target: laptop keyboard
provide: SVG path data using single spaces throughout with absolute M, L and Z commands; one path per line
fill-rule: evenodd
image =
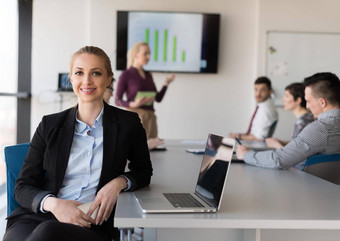
M 203 205 L 199 202 L 189 193 L 163 193 L 163 194 L 173 206 L 177 208 L 180 207 L 204 207 L 204 205 Z

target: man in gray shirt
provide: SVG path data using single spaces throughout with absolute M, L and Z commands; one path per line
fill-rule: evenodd
M 283 169 L 287 169 L 293 166 L 301 170 L 303 169 L 305 160 L 310 156 L 321 153 L 327 154 L 340 153 L 340 79 L 334 74 L 326 72 L 324 73 L 318 73 L 304 79 L 305 87 L 305 97 L 308 107 L 313 114 L 316 120 L 304 128 L 297 137 L 281 149 L 268 151 L 255 152 L 239 144 L 236 155 L 238 159 L 242 159 L 248 164 L 266 168 Z

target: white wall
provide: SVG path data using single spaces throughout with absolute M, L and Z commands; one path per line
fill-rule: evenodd
M 90 44 L 88 31 L 89 27 L 89 22 L 88 17 L 90 12 L 88 6 L 91 1 L 77 0 L 61 0 L 57 1 L 49 0 L 35 0 L 33 3 L 33 22 L 32 26 L 33 30 L 32 49 L 32 108 L 31 118 L 32 122 L 31 129 L 31 133 L 33 134 L 43 115 L 53 113 L 59 111 L 69 105 L 60 106 L 60 97 L 56 92 L 58 83 L 58 72 L 69 72 L 69 60 L 72 53 L 83 45 Z M 76 99 L 71 94 L 64 96 L 64 100 L 71 98 L 71 103 L 75 103 Z
M 267 31 L 294 31 L 327 32 L 336 32 L 340 33 L 340 16 L 339 11 L 340 5 L 340 1 L 336 0 L 259 0 L 259 25 L 258 34 L 259 38 L 257 52 L 258 60 L 257 73 L 261 74 L 265 74 L 266 62 L 266 37 Z M 289 139 L 292 128 L 286 128 L 293 125 L 295 118 L 290 112 L 284 111 L 282 107 L 279 110 L 279 117 L 280 119 L 274 136 L 279 137 L 285 137 Z M 303 80 L 294 80 L 295 83 Z
M 169 88 L 163 101 L 155 106 L 158 119 L 159 135 L 164 138 L 191 138 L 204 139 L 209 132 L 225 134 L 233 130 L 246 130 L 253 106 L 251 85 L 255 77 L 255 52 L 256 44 L 254 40 L 256 35 L 256 1 L 250 0 L 237 1 L 233 0 L 189 1 L 177 0 L 170 1 L 148 0 L 113 0 L 94 0 L 90 1 L 74 0 L 34 0 L 33 16 L 33 86 L 32 133 L 43 115 L 54 112 L 69 106 L 67 103 L 62 106 L 54 100 L 59 100 L 59 96 L 50 91 L 57 89 L 57 72 L 68 72 L 69 56 L 76 50 L 86 44 L 101 46 L 111 58 L 113 67 L 115 66 L 116 26 L 116 10 L 154 10 L 208 12 L 221 14 L 220 48 L 218 74 L 177 74 L 176 80 Z M 167 74 L 154 73 L 155 84 L 160 88 Z M 75 98 L 69 102 L 74 105 Z M 121 73 L 114 71 L 117 77 Z M 69 99 L 70 95 L 64 98 Z
M 155 106 L 158 118 L 159 136 L 166 138 L 181 138 L 204 139 L 209 132 L 220 134 L 226 134 L 232 131 L 246 131 L 255 103 L 253 96 L 253 81 L 259 75 L 265 74 L 265 51 L 266 31 L 271 30 L 329 31 L 340 32 L 340 15 L 336 13 L 340 6 L 340 2 L 336 0 L 223 0 L 198 1 L 178 0 L 168 1 L 148 0 L 35 0 L 33 8 L 33 60 L 32 83 L 33 102 L 32 111 L 32 134 L 43 115 L 55 112 L 66 108 L 75 103 L 76 99 L 71 95 L 64 96 L 64 105 L 59 104 L 60 97 L 54 92 L 57 88 L 57 72 L 68 72 L 69 57 L 74 51 L 87 44 L 96 45 L 104 49 L 111 58 L 113 67 L 115 66 L 116 47 L 116 10 L 152 10 L 204 12 L 221 14 L 221 19 L 218 74 L 177 74 L 175 82 L 171 84 L 163 101 Z M 280 109 L 280 119 L 275 136 L 289 138 L 294 120 L 292 115 Z M 155 84 L 160 88 L 167 74 L 154 73 Z M 117 78 L 120 74 L 118 71 L 114 71 Z

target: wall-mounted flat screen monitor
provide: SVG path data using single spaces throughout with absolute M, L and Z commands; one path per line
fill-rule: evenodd
M 116 66 L 117 70 L 126 70 L 127 52 L 137 41 L 145 42 L 149 45 L 151 52 L 149 63 L 144 67 L 147 71 L 164 72 L 210 73 L 217 73 L 218 61 L 220 14 L 191 13 L 173 12 L 130 11 L 117 11 L 117 53 Z

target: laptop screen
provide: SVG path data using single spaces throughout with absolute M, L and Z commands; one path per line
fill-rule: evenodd
M 218 207 L 221 197 L 223 194 L 224 184 L 226 180 L 227 174 L 230 164 L 231 159 L 233 154 L 233 150 L 235 141 L 232 139 L 219 136 L 213 134 L 209 134 L 200 170 L 200 172 L 195 190 L 195 193 L 203 199 L 212 206 Z

